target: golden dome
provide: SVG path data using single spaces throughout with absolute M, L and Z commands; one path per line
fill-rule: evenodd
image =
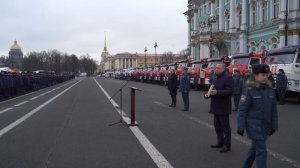
M 10 49 L 13 50 L 21 50 L 21 47 L 18 45 L 16 39 L 14 42 L 14 46 L 13 44 Z

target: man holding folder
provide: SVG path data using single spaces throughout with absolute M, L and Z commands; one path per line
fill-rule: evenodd
M 231 131 L 229 119 L 229 115 L 231 114 L 232 106 L 231 101 L 231 97 L 233 93 L 234 85 L 233 79 L 231 75 L 226 72 L 226 68 L 225 64 L 221 63 L 215 66 L 215 73 L 217 77 L 216 78 L 212 83 L 210 88 L 208 92 L 205 94 L 205 98 L 211 98 L 210 111 L 210 113 L 214 114 L 214 124 L 215 130 L 217 134 L 217 144 L 213 145 L 210 146 L 213 148 L 221 148 L 220 152 L 226 152 L 230 151 L 231 147 Z

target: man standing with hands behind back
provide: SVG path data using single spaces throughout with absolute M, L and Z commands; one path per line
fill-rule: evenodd
M 211 98 L 210 111 L 210 113 L 214 114 L 214 124 L 215 130 L 217 134 L 217 144 L 215 145 L 211 145 L 212 148 L 221 148 L 220 152 L 227 152 L 231 150 L 231 131 L 229 119 L 229 115 L 231 114 L 232 106 L 231 101 L 231 97 L 233 93 L 234 85 L 233 78 L 224 70 L 226 69 L 225 64 L 220 63 L 215 66 L 215 73 L 217 77 L 213 83 L 214 87 L 211 91 L 209 95 L 205 94 L 206 99 L 207 98 Z

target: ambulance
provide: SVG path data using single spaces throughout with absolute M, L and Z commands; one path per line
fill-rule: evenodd
M 274 78 L 276 79 L 277 74 L 279 69 L 283 69 L 284 70 L 288 80 L 288 87 L 287 89 L 290 95 L 298 96 L 297 97 L 300 102 L 300 45 L 296 46 L 291 46 L 277 49 L 273 49 L 269 51 L 268 56 L 265 64 L 269 64 Z

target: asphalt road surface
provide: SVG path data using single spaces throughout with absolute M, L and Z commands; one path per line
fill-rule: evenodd
M 236 134 L 236 112 L 230 116 L 232 129 L 232 150 L 227 153 L 220 153 L 218 149 L 213 149 L 209 146 L 216 143 L 216 135 L 213 128 L 213 116 L 208 113 L 210 101 L 203 98 L 204 92 L 191 90 L 190 95 L 190 112 L 180 111 L 183 107 L 181 95 L 177 95 L 178 103 L 176 108 L 167 107 L 171 101 L 166 87 L 158 85 L 130 81 L 124 86 L 126 81 L 96 77 L 83 77 L 9 100 L 0 103 L 0 168 L 97 168 L 101 167 L 132 168 L 172 167 L 195 168 L 240 168 L 249 146 L 250 142 L 246 137 L 241 137 Z M 300 133 L 299 129 L 300 109 L 300 104 L 289 100 L 286 105 L 278 106 L 279 114 L 279 130 L 268 139 L 268 168 L 300 168 Z M 136 91 L 136 120 L 138 126 L 126 126 L 130 121 L 130 87 L 137 87 L 143 91 Z M 109 98 L 123 86 L 122 92 L 122 112 L 119 92 L 111 99 Z M 122 123 L 120 123 L 120 114 L 122 114 Z

